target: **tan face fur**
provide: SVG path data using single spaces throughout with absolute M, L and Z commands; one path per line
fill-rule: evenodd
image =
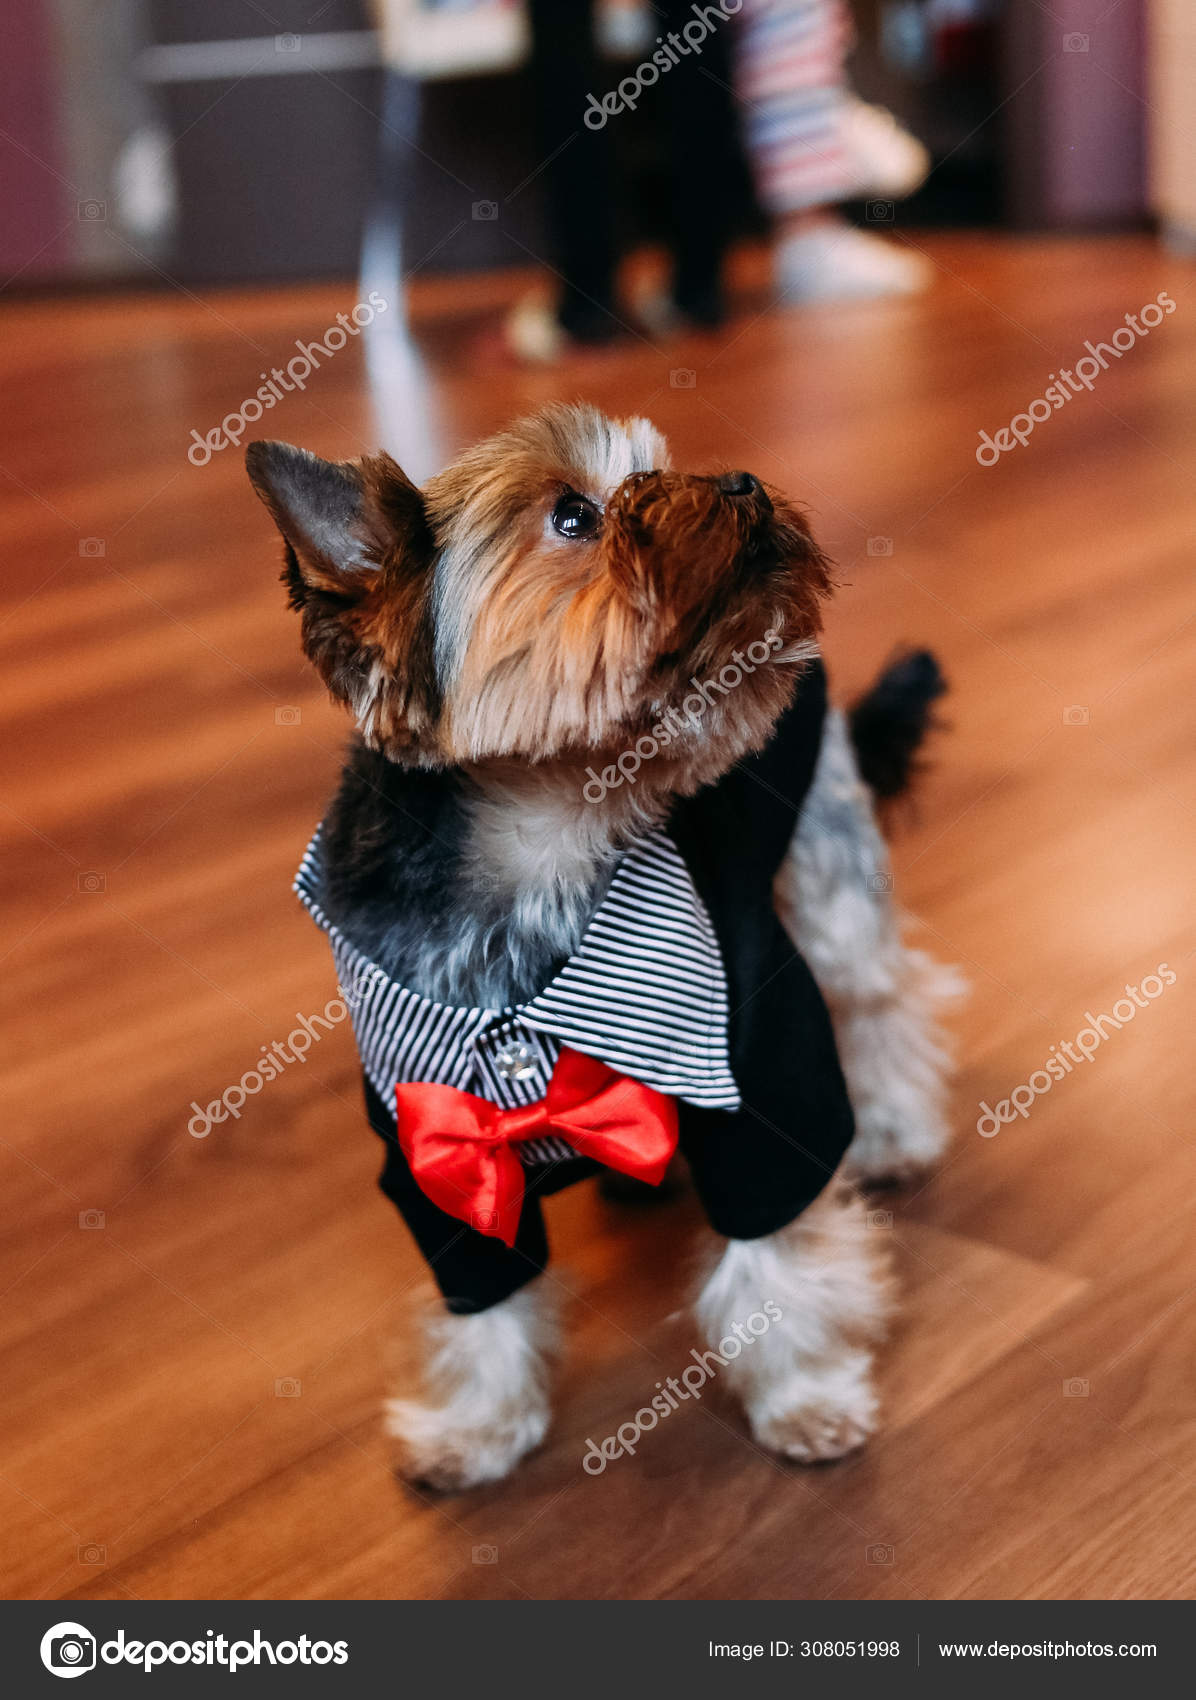
M 746 475 L 685 475 L 668 470 L 666 444 L 646 420 L 610 421 L 590 407 L 556 405 L 479 444 L 418 491 L 384 454 L 354 463 L 327 463 L 281 444 L 251 444 L 248 468 L 288 543 L 285 578 L 303 618 L 304 647 L 335 696 L 352 708 L 366 741 L 398 761 L 433 766 L 592 760 L 632 744 L 700 683 L 733 666 L 738 682 L 681 727 L 672 759 L 692 764 L 699 781 L 763 740 L 793 689 L 793 661 L 810 651 L 829 584 L 827 567 L 799 510 Z M 763 665 L 738 667 L 748 649 Z

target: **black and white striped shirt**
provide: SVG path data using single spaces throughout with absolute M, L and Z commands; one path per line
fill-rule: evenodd
M 651 833 L 628 847 L 576 951 L 544 989 L 522 1005 L 502 1010 L 445 1006 L 399 986 L 353 944 L 322 910 L 321 834 L 318 830 L 302 860 L 294 890 L 329 937 L 365 1073 L 393 1116 L 398 1083 L 428 1082 L 455 1086 L 508 1109 L 542 1098 L 563 1045 L 598 1058 L 619 1072 L 693 1105 L 736 1110 L 741 1102 L 728 1054 L 728 996 L 724 967 L 711 922 L 678 849 L 664 832 Z M 561 1160 L 576 1155 L 561 1140 L 550 1137 L 523 1143 L 519 1152 L 526 1163 Z

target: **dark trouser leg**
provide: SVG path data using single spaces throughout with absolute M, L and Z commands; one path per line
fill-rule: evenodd
M 448 1309 L 455 1314 L 473 1314 L 505 1300 L 540 1273 L 548 1263 L 548 1248 L 539 1198 L 530 1191 L 525 1197 L 515 1247 L 508 1248 L 505 1243 L 444 1212 L 421 1191 L 397 1142 L 391 1117 L 367 1078 L 363 1082 L 369 1122 L 385 1143 L 386 1158 L 379 1182 L 382 1191 L 398 1208 L 442 1293 Z
M 540 159 L 550 161 L 541 172 L 553 262 L 562 276 L 557 315 L 564 329 L 581 340 L 602 342 L 618 329 L 613 313 L 616 258 L 614 207 L 609 139 L 604 128 L 594 131 L 583 122 L 589 95 L 601 98 L 610 75 L 599 64 L 594 45 L 594 0 L 530 0 L 529 10 L 533 41 L 531 64 Z
M 674 298 L 681 309 L 700 323 L 718 323 L 722 316 L 721 269 L 731 227 L 730 200 L 734 187 L 736 112 L 731 85 L 730 33 L 735 21 L 722 19 L 717 5 L 696 8 L 709 24 L 706 37 L 659 80 L 669 141 L 669 171 L 674 233 Z M 657 31 L 666 38 L 674 30 L 685 42 L 684 26 L 695 22 L 694 0 L 654 0 Z

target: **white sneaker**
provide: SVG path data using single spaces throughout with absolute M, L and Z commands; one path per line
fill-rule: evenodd
M 667 340 L 685 330 L 685 319 L 675 304 L 668 290 L 657 285 L 633 292 L 633 307 L 640 322 L 649 335 L 659 340 Z
M 504 339 L 509 352 L 521 363 L 529 365 L 549 365 L 557 363 L 570 348 L 570 340 L 560 324 L 550 302 L 541 296 L 533 295 L 520 300 L 507 316 L 504 327 Z
M 857 179 L 859 195 L 882 195 L 900 198 L 910 195 L 924 182 L 931 168 L 931 158 L 923 144 L 901 126 L 888 110 L 849 96 L 842 121 L 843 142 L 849 166 Z
M 928 286 L 933 268 L 921 256 L 843 222 L 827 220 L 779 241 L 774 254 L 774 277 L 786 304 L 874 299 L 916 294 Z

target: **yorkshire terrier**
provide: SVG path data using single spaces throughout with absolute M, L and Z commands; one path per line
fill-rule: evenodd
M 541 1199 L 594 1173 L 643 1189 L 661 1182 L 678 1146 L 720 1247 L 696 1299 L 696 1315 L 760 1444 L 801 1462 L 835 1459 L 861 1444 L 877 1422 L 871 1359 L 890 1310 L 889 1277 L 855 1185 L 909 1175 L 945 1146 L 945 1051 L 937 1011 L 950 977 L 902 939 L 874 805 L 904 789 L 943 680 L 929 654 L 900 657 L 849 716 L 829 706 L 816 640 L 831 573 L 800 508 L 746 472 L 699 475 L 671 471 L 662 437 L 642 418 L 616 422 L 582 405 L 551 407 L 478 445 L 419 490 L 385 453 L 336 464 L 276 441 L 250 444 L 247 468 L 285 539 L 284 575 L 307 655 L 357 727 L 338 793 L 302 864 L 296 889 L 330 938 L 361 1055 L 369 1121 L 387 1146 L 381 1185 L 402 1213 L 444 1297 L 425 1331 L 421 1387 L 386 1407 L 407 1477 L 452 1491 L 500 1478 L 545 1437 L 557 1331 Z M 765 1304 L 772 1326 L 743 1333 Z

